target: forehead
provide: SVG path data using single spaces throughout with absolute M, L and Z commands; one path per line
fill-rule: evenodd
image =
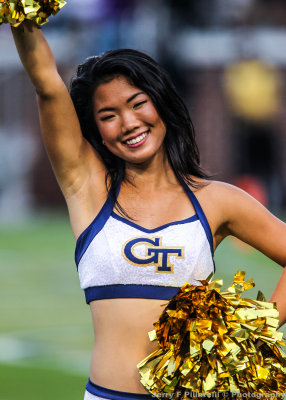
M 125 102 L 133 95 L 138 92 L 142 92 L 142 90 L 132 84 L 128 79 L 123 76 L 118 76 L 109 82 L 100 84 L 95 91 L 94 96 L 94 104 L 96 108 L 101 107 L 105 105 L 108 106 L 112 106 L 113 103 L 121 102 Z

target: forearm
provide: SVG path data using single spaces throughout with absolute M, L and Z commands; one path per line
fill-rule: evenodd
M 282 326 L 286 321 L 286 267 L 284 267 L 282 274 L 269 301 L 272 302 L 276 302 L 277 304 L 277 308 L 279 312 L 279 326 Z
M 33 84 L 38 94 L 43 96 L 48 95 L 53 92 L 53 85 L 58 83 L 60 79 L 53 54 L 41 30 L 37 25 L 30 21 L 25 21 L 17 28 L 11 28 L 18 53 L 23 65 Z

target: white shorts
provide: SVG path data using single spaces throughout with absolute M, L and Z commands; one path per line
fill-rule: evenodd
M 87 391 L 85 393 L 84 400 L 108 400 L 106 399 L 105 399 L 101 397 L 96 396 L 92 394 Z

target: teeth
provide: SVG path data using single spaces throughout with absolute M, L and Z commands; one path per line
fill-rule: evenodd
M 134 139 L 126 141 L 126 142 L 128 145 L 133 144 L 139 143 L 142 140 L 146 137 L 148 133 L 144 133 Z

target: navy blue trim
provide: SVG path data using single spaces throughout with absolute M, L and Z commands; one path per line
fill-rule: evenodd
M 203 227 L 205 231 L 210 247 L 212 255 L 214 255 L 213 242 L 213 238 L 211 230 L 208 221 L 202 208 L 199 202 L 194 194 L 189 187 L 185 182 L 182 182 L 184 189 L 185 187 L 186 192 L 192 203 Z
M 104 226 L 111 214 L 113 209 L 114 205 L 110 197 L 109 196 L 100 211 L 88 227 L 81 233 L 76 242 L 75 253 L 75 260 L 77 267 L 82 257 L 89 246 L 94 237 L 99 233 Z M 119 185 L 116 191 L 116 197 L 117 199 L 120 189 L 121 185 Z
M 75 260 L 77 267 L 82 257 L 93 239 L 100 231 L 104 226 L 106 222 L 110 216 L 113 208 L 113 204 L 109 196 L 99 213 L 91 223 L 81 234 L 77 240 L 76 244 L 75 253 Z
M 86 390 L 90 393 L 96 396 L 108 399 L 115 400 L 152 400 L 156 399 L 156 397 L 152 395 L 146 394 L 141 394 L 118 391 L 113 390 L 111 389 L 105 388 L 95 384 L 89 379 L 87 384 L 86 386 Z
M 164 229 L 172 225 L 176 225 L 183 224 L 195 221 L 199 219 L 198 215 L 193 215 L 193 216 L 183 220 L 180 220 L 168 223 L 153 229 L 148 229 L 141 226 L 125 218 L 120 216 L 113 211 L 112 210 L 111 216 L 117 220 L 122 222 L 135 228 L 146 233 L 153 233 Z
M 112 285 L 108 285 L 89 287 L 84 290 L 87 304 L 95 300 L 107 299 L 118 298 L 141 298 L 150 299 L 169 300 L 178 293 L 179 287 L 171 287 L 151 285 L 121 284 L 116 284 Z

